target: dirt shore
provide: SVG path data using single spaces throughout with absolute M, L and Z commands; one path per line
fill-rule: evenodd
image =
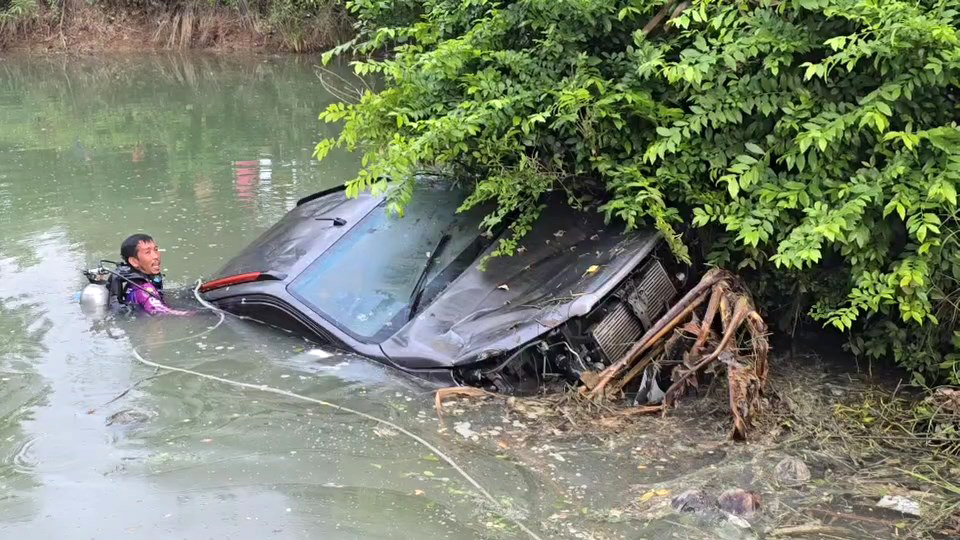
M 286 32 L 258 16 L 223 8 L 196 10 L 127 10 L 107 9 L 73 0 L 64 11 L 43 9 L 31 17 L 0 24 L 0 52 L 69 53 L 128 52 L 167 50 L 205 50 L 218 52 L 241 51 L 264 51 L 314 52 L 328 49 L 350 34 L 350 23 L 342 13 L 334 12 L 318 18 L 312 26 L 299 29 L 296 33 Z

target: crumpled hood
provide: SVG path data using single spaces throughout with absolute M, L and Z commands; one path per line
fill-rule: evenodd
M 486 269 L 480 269 L 482 257 L 455 280 L 427 307 L 397 333 L 381 345 L 384 354 L 396 363 L 412 368 L 447 367 L 468 364 L 509 351 L 534 339 L 574 317 L 585 315 L 651 253 L 659 240 L 659 234 L 650 231 L 616 232 L 597 213 L 574 210 L 563 203 L 548 208 L 521 243 L 523 247 L 513 256 L 488 259 Z

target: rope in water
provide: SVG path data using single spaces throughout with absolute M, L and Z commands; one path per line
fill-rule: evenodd
M 357 416 L 391 428 L 420 444 L 446 463 L 479 492 L 500 514 L 508 519 L 531 538 L 535 540 L 541 540 L 538 535 L 504 511 L 498 501 L 480 484 L 449 456 L 421 437 L 392 422 L 375 416 L 327 401 L 295 393 L 266 385 L 247 383 L 179 367 L 146 360 L 134 346 L 133 355 L 137 361 L 147 366 L 168 371 L 183 373 L 233 386 L 279 395 L 312 403 Z M 198 338 L 213 331 L 224 322 L 225 312 L 199 297 L 199 281 L 193 291 L 195 297 L 201 305 L 219 316 L 218 322 L 204 331 L 187 337 L 157 343 L 153 345 L 174 343 Z

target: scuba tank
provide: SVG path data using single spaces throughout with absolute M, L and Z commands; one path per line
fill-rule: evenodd
M 163 275 L 149 276 L 125 264 L 117 264 L 115 271 L 111 272 L 107 284 L 108 291 L 110 300 L 116 300 L 119 305 L 126 305 L 128 293 L 131 287 L 140 288 L 147 284 L 151 284 L 156 289 L 158 297 L 162 302 L 163 298 Z
M 109 294 L 107 288 L 103 285 L 90 283 L 84 287 L 79 296 L 79 301 L 84 312 L 97 312 L 101 310 L 105 310 L 109 304 Z
M 79 294 L 79 302 L 81 306 L 81 310 L 86 314 L 99 316 L 104 314 L 109 306 L 110 298 L 109 292 L 107 286 L 110 276 L 109 271 L 101 265 L 97 268 L 83 271 L 89 282 Z

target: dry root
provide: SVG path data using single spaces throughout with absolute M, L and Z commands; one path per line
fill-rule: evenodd
M 733 419 L 732 436 L 738 439 L 745 439 L 753 415 L 758 411 L 762 393 L 766 384 L 768 355 L 767 327 L 743 284 L 734 274 L 714 268 L 702 280 L 645 333 L 622 358 L 599 373 L 585 375 L 583 393 L 594 401 L 620 397 L 623 388 L 649 365 L 656 362 L 663 366 L 673 366 L 672 383 L 665 394 L 663 405 L 668 408 L 690 389 L 696 388 L 702 375 L 726 372 L 729 396 L 729 405 Z M 679 360 L 674 353 L 682 341 L 693 342 Z M 701 323 L 696 310 L 707 301 Z

